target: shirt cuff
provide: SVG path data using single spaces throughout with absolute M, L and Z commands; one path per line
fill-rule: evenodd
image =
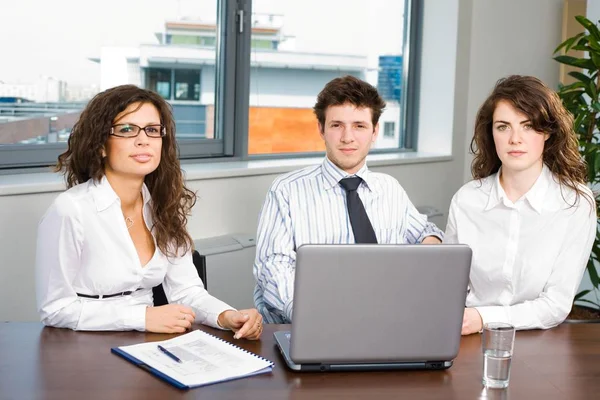
M 424 229 L 418 239 L 417 243 L 421 243 L 424 239 L 425 237 L 429 236 L 433 236 L 438 237 L 443 243 L 444 234 L 436 225 L 428 221 Z
M 501 322 L 504 323 L 510 323 L 508 314 L 506 308 L 503 306 L 487 306 L 483 307 L 474 307 L 479 313 L 482 319 L 483 325 L 487 323 Z
M 208 314 L 206 319 L 203 324 L 219 329 L 224 330 L 230 330 L 230 328 L 226 328 L 221 326 L 218 322 L 218 318 L 223 312 L 228 311 L 239 311 L 229 306 L 223 308 L 220 312 L 214 313 L 210 313 Z
M 122 322 L 124 330 L 129 330 L 146 331 L 146 312 L 147 306 L 142 304 L 128 307 L 122 309 L 123 311 Z

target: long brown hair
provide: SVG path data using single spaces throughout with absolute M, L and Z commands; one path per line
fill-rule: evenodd
M 479 109 L 476 118 L 474 136 L 469 147 L 474 156 L 471 168 L 473 179 L 482 179 L 498 172 L 501 162 L 496 151 L 492 132 L 494 112 L 499 101 L 507 101 L 517 110 L 527 116 L 536 132 L 540 132 L 550 135 L 545 142 L 542 157 L 543 161 L 558 181 L 560 185 L 571 189 L 576 193 L 575 205 L 581 195 L 587 198 L 593 206 L 593 200 L 588 192 L 583 191 L 580 185 L 587 185 L 587 165 L 579 153 L 578 146 L 578 140 L 573 128 L 573 118 L 563 105 L 557 93 L 549 88 L 540 80 L 531 76 L 512 75 L 501 79 L 497 82 L 492 92 Z
M 92 179 L 98 182 L 104 175 L 105 160 L 102 156 L 102 151 L 108 138 L 111 127 L 117 115 L 124 111 L 132 103 L 150 103 L 158 110 L 162 124 L 166 130 L 166 135 L 162 139 L 161 160 L 156 170 L 146 176 L 144 181 L 152 197 L 152 208 L 153 230 L 158 248 L 167 256 L 177 256 L 192 249 L 193 242 L 186 228 L 187 219 L 196 200 L 195 193 L 185 187 L 178 157 L 178 150 L 175 135 L 175 124 L 170 105 L 156 93 L 130 85 L 122 85 L 107 90 L 96 95 L 87 105 L 73 129 L 68 140 L 68 149 L 59 156 L 55 171 L 64 171 L 68 188 Z

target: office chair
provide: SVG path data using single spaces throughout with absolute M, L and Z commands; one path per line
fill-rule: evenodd
M 207 289 L 206 268 L 206 257 L 198 253 L 198 251 L 194 250 L 192 255 L 193 257 L 193 262 L 195 266 L 199 276 L 204 284 L 204 288 Z M 152 289 L 153 291 L 153 298 L 154 306 L 160 306 L 168 304 L 168 302 L 162 284 L 160 284 Z

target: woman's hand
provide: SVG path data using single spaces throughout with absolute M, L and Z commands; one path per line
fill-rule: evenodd
M 235 333 L 234 338 L 236 339 L 245 338 L 251 340 L 255 340 L 259 339 L 263 329 L 263 325 L 262 323 L 263 319 L 256 309 L 247 309 L 238 311 L 228 310 L 221 313 L 218 318 L 218 323 L 224 328 L 230 329 Z
M 481 316 L 478 311 L 474 308 L 465 308 L 463 319 L 462 329 L 461 334 L 464 335 L 469 335 L 475 333 L 477 333 L 481 331 L 483 327 L 483 322 Z
M 165 333 L 182 333 L 191 328 L 191 326 L 195 319 L 195 312 L 189 307 L 177 304 L 169 304 L 164 306 L 154 307 L 147 307 L 146 312 L 146 330 L 150 332 Z

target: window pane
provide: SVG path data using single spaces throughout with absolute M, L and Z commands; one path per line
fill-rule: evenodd
M 175 100 L 199 100 L 200 94 L 200 70 L 183 70 L 177 69 L 174 71 L 175 81 Z
M 172 35 L 171 38 L 170 44 L 181 44 L 198 45 L 200 42 L 200 37 L 196 35 Z
M 216 44 L 216 37 L 200 37 L 199 40 L 199 44 L 202 46 L 214 47 Z
M 161 95 L 164 99 L 171 100 L 171 70 L 168 69 L 150 68 L 148 70 L 149 81 L 147 85 L 149 89 L 154 91 Z
M 388 105 L 379 120 L 380 134 L 373 148 L 403 148 L 401 141 L 401 103 L 403 34 L 404 26 L 404 0 L 306 0 L 302 2 L 285 2 L 270 0 L 253 0 L 249 114 L 249 135 L 248 142 L 249 154 L 265 154 L 324 151 L 324 147 L 312 109 L 318 94 L 328 81 L 340 76 L 351 75 L 367 81 L 377 88 Z
M 384 122 L 384 129 L 383 133 L 384 137 L 394 137 L 395 133 L 395 122 Z
M 15 147 L 32 149 L 32 154 L 20 150 L 23 165 L 48 164 L 56 161 L 56 157 L 64 150 L 72 127 L 89 100 L 100 91 L 122 84 L 132 84 L 155 91 L 172 104 L 177 126 L 177 133 L 183 154 L 188 145 L 198 149 L 198 155 L 223 153 L 212 145 L 198 146 L 198 139 L 216 139 L 214 121 L 217 20 L 217 0 L 162 0 L 160 8 L 148 7 L 146 0 L 106 0 L 91 9 L 87 3 L 74 0 L 55 0 L 51 2 L 32 0 L 19 0 L 0 11 L 0 45 L 5 59 L 14 61 L 2 64 L 2 75 L 0 79 L 0 167 L 19 163 L 5 161 Z M 69 10 L 69 24 L 48 24 L 47 21 L 64 18 L 64 10 Z M 44 162 L 35 155 L 36 149 L 44 149 Z M 31 26 L 44 26 L 44 34 L 31 30 Z M 110 21 L 108 30 L 106 21 Z
M 276 50 L 277 48 L 277 41 L 270 40 L 266 39 L 252 39 L 251 42 L 251 47 L 254 49 L 272 49 Z

